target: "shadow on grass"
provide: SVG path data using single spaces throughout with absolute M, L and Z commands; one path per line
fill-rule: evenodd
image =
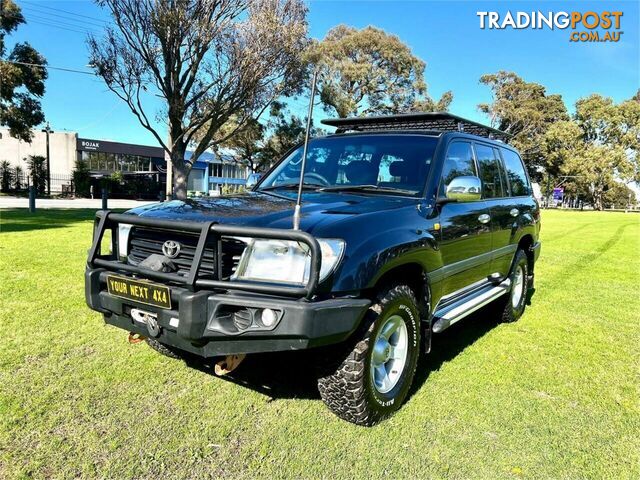
M 234 373 L 219 378 L 263 394 L 273 399 L 321 399 L 316 386 L 317 376 L 316 363 L 322 360 L 323 356 L 331 354 L 331 350 L 322 348 L 305 351 L 282 352 L 249 355 Z M 407 401 L 421 388 L 432 372 L 439 370 L 443 364 L 453 359 L 466 348 L 498 325 L 495 307 L 487 306 L 439 334 L 434 334 L 431 353 L 422 356 L 419 362 L 413 384 Z M 190 357 L 185 360 L 188 366 L 213 376 L 213 362 Z
M 32 214 L 25 208 L 18 209 L 2 209 L 0 212 L 0 233 L 31 231 L 49 229 L 63 228 L 79 222 L 91 221 L 95 217 L 96 209 L 41 209 Z

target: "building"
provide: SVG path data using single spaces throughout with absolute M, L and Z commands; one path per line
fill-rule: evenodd
M 51 178 L 51 193 L 60 193 L 72 189 L 72 174 L 77 159 L 86 160 L 94 184 L 99 188 L 101 179 L 118 177 L 120 184 L 113 195 L 155 198 L 166 189 L 166 163 L 164 150 L 160 147 L 130 144 L 97 139 L 81 138 L 74 132 L 54 132 L 49 134 Z M 243 185 L 248 174 L 247 168 L 206 151 L 194 163 L 188 179 L 188 191 L 193 195 L 219 193 L 224 186 L 236 186 Z M 0 161 L 7 160 L 14 166 L 20 166 L 26 174 L 27 170 L 26 158 L 32 155 L 46 156 L 46 133 L 36 129 L 31 143 L 24 142 L 10 136 L 7 129 L 0 129 Z M 187 152 L 186 159 L 191 161 L 191 152 Z

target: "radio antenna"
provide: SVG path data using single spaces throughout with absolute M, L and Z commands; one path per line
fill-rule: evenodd
M 301 164 L 301 168 L 297 194 L 297 198 L 293 218 L 293 229 L 298 231 L 300 226 L 301 204 L 303 187 L 307 155 L 308 145 L 312 120 L 314 101 L 318 71 L 314 70 L 313 74 L 311 92 L 309 104 L 307 121 Z

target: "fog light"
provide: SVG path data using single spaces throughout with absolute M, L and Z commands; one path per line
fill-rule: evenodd
M 270 309 L 267 308 L 262 311 L 261 316 L 261 320 L 262 324 L 266 327 L 270 327 L 274 325 L 276 323 L 278 315 L 277 314 L 274 310 Z

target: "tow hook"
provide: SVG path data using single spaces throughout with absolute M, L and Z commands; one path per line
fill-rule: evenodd
M 128 335 L 128 342 L 131 344 L 136 344 L 141 342 L 145 340 L 145 337 L 144 337 L 137 333 L 130 332 Z
M 223 376 L 228 374 L 235 370 L 242 362 L 246 358 L 246 354 L 241 354 L 237 355 L 227 355 L 222 359 L 216 362 L 214 366 L 214 370 L 215 374 L 219 376 Z

